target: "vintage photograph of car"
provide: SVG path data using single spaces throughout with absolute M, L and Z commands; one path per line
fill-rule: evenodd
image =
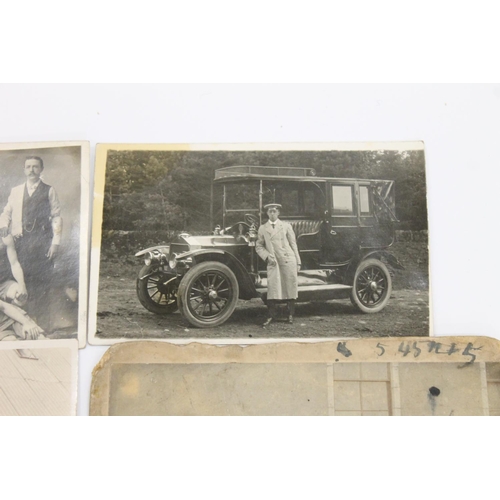
M 94 240 L 92 278 L 97 294 L 95 330 L 90 326 L 90 341 L 108 343 L 115 339 L 151 338 L 182 342 L 192 339 L 222 341 L 282 339 L 303 339 L 367 336 L 429 335 L 429 290 L 425 161 L 422 143 L 394 143 L 372 150 L 358 144 L 305 149 L 269 145 L 261 150 L 249 151 L 244 148 L 173 150 L 143 146 L 101 146 L 96 164 L 96 185 L 102 178 L 103 205 L 94 207 L 94 223 L 100 223 L 99 244 Z

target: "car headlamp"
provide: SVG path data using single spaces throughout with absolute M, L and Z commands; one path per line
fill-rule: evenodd
M 147 252 L 144 257 L 144 261 L 146 266 L 150 266 L 152 263 L 152 261 L 153 257 L 151 252 Z
M 168 262 L 170 268 L 174 270 L 177 265 L 176 255 L 175 257 L 175 255 L 171 257 Z

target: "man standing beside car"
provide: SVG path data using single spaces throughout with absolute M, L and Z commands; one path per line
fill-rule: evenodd
M 264 206 L 270 219 L 259 228 L 256 249 L 257 253 L 267 264 L 267 300 L 269 316 L 262 327 L 268 326 L 277 319 L 276 304 L 280 301 L 286 301 L 288 308 L 288 323 L 292 324 L 295 310 L 295 304 L 298 294 L 297 278 L 301 263 L 294 232 L 290 224 L 279 219 L 281 204 L 273 203 Z

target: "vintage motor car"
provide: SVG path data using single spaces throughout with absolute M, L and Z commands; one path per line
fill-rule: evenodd
M 137 253 L 145 261 L 137 280 L 137 294 L 142 305 L 151 312 L 162 315 L 179 311 L 190 324 L 197 327 L 215 327 L 230 319 L 239 299 L 246 300 L 260 297 L 266 304 L 267 288 L 266 264 L 258 257 L 255 248 L 258 226 L 267 220 L 262 207 L 273 202 L 283 204 L 280 218 L 290 223 L 295 233 L 303 267 L 298 276 L 298 301 L 321 301 L 349 298 L 355 307 L 366 314 L 380 312 L 389 301 L 392 288 L 391 272 L 403 266 L 387 249 L 395 242 L 395 188 L 393 180 L 380 180 L 318 177 L 313 169 L 251 166 L 235 166 L 216 170 L 213 183 L 222 193 L 221 224 L 205 235 L 180 234 L 177 241 L 167 245 L 148 248 Z

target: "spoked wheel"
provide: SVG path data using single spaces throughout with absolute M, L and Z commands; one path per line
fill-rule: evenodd
M 361 311 L 365 313 L 376 313 L 383 309 L 386 305 L 390 297 L 392 289 L 392 282 L 390 274 L 386 266 L 382 262 L 377 259 L 368 259 L 360 263 L 355 273 L 354 282 L 351 294 L 351 302 Z
M 178 309 L 177 301 L 177 279 L 164 274 L 161 270 L 155 269 L 151 266 L 144 266 L 140 271 L 137 279 L 136 288 L 137 293 L 140 303 L 148 310 L 156 314 L 164 315 L 173 313 Z
M 231 315 L 235 309 L 239 293 L 238 283 L 234 274 L 229 267 L 219 262 L 209 261 L 197 265 L 188 271 L 181 281 L 178 293 L 178 305 L 182 315 L 194 326 L 201 327 L 213 327 L 223 324 Z

